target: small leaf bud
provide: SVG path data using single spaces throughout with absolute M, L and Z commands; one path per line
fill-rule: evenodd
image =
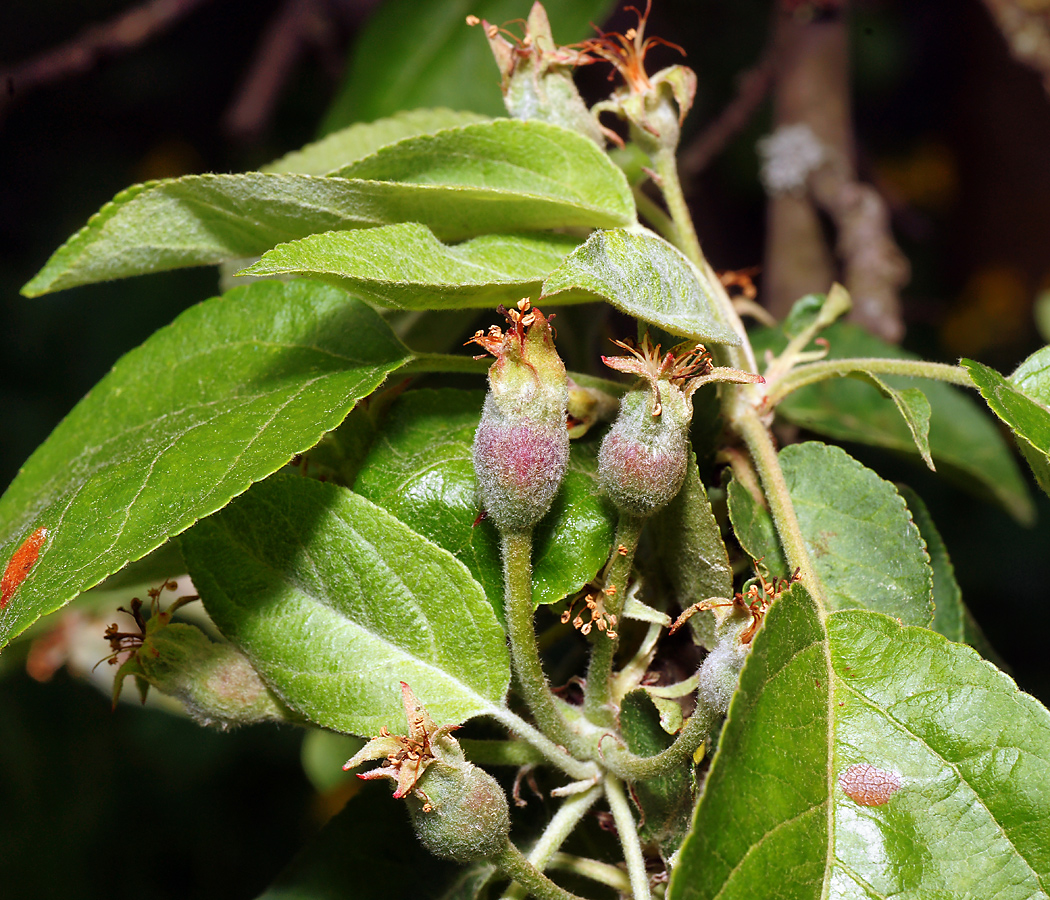
M 551 326 L 539 310 L 530 309 L 527 298 L 514 310 L 502 310 L 511 324 L 506 334 L 494 326 L 486 333 L 479 331 L 472 339 L 497 357 L 489 371 L 489 388 L 473 447 L 473 459 L 481 504 L 500 530 L 525 530 L 536 524 L 548 511 L 563 478 L 568 463 L 569 441 L 566 419 L 568 396 L 566 370 L 554 347 Z
M 524 36 L 520 38 L 505 29 L 469 16 L 467 24 L 483 26 L 493 54 L 501 73 L 501 84 L 505 105 L 512 118 L 544 121 L 577 131 L 604 148 L 605 142 L 602 130 L 587 108 L 574 83 L 572 74 L 575 67 L 593 62 L 594 58 L 575 47 L 563 47 L 555 44 L 546 12 L 542 4 L 535 1 L 524 25 Z

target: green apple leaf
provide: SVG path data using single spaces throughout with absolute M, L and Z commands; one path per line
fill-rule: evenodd
M 486 120 L 486 117 L 476 113 L 442 108 L 423 108 L 397 112 L 388 117 L 369 122 L 360 122 L 341 129 L 286 155 L 261 168 L 265 172 L 323 175 L 370 155 L 385 146 L 407 138 Z
M 863 369 L 859 369 L 849 375 L 871 383 L 884 396 L 893 401 L 908 428 L 919 454 L 930 470 L 935 471 L 929 443 L 929 434 L 931 411 L 930 403 L 921 389 L 915 387 L 911 387 L 898 390 L 890 386 L 883 378 Z
M 331 173 L 335 177 L 398 183 L 422 188 L 427 186 L 458 187 L 465 193 L 478 192 L 479 204 L 486 199 L 491 203 L 522 197 L 555 200 L 577 209 L 586 220 L 574 224 L 613 227 L 635 222 L 634 197 L 623 173 L 593 141 L 567 128 L 537 121 L 497 119 L 404 139 Z M 503 231 L 522 230 L 533 226 L 519 224 L 508 214 Z M 464 233 L 478 233 L 469 227 Z
M 788 564 L 778 537 L 773 519 L 769 512 L 738 479 L 732 478 L 727 487 L 728 511 L 735 535 L 744 551 L 767 570 L 772 577 L 785 578 L 790 574 Z
M 1050 494 L 1050 408 L 1017 387 L 993 369 L 972 360 L 964 359 L 960 362 L 969 372 L 989 407 L 1013 432 L 1020 450 L 1029 464 L 1038 483 L 1046 493 Z M 1047 390 L 1045 376 L 1027 372 L 1019 380 L 1043 396 Z
M 690 828 L 694 797 L 695 779 L 692 770 L 682 768 L 664 776 L 634 784 L 631 789 L 632 797 L 641 814 L 638 832 L 643 842 L 655 842 L 665 860 L 678 849 Z M 670 746 L 674 739 L 662 726 L 660 713 L 651 696 L 643 689 L 636 689 L 625 695 L 621 703 L 619 721 L 624 740 L 629 750 L 640 756 L 654 756 Z
M 939 472 L 983 497 L 994 500 L 1021 522 L 1031 522 L 1035 514 L 1032 500 L 1010 448 L 990 419 L 966 393 L 945 383 L 900 376 L 879 375 L 880 381 L 899 391 L 920 385 L 930 405 L 929 449 Z M 832 378 L 794 391 L 776 406 L 778 415 L 811 431 L 835 439 L 879 446 L 914 456 L 918 449 L 912 432 L 895 404 L 872 386 L 856 378 Z M 856 359 L 862 368 L 864 357 L 891 358 L 916 358 L 911 354 L 884 342 L 850 323 L 836 323 L 822 333 L 830 345 L 829 359 Z M 771 329 L 753 334 L 756 353 L 761 355 L 766 348 L 778 352 L 787 341 Z
M 622 311 L 678 335 L 701 341 L 739 345 L 740 339 L 723 320 L 711 288 L 683 254 L 665 240 L 649 231 L 598 230 L 549 275 L 543 286 L 544 297 L 569 292 L 590 300 L 605 300 Z
M 1046 407 L 1050 407 L 1050 346 L 1046 346 L 1034 353 L 1021 363 L 1008 379 L 1017 389 Z
M 327 133 L 359 120 L 367 121 L 415 107 L 450 106 L 495 116 L 506 115 L 500 92 L 500 74 L 481 28 L 469 28 L 464 20 L 469 13 L 501 26 L 526 16 L 529 6 L 514 0 L 394 0 L 377 7 L 360 33 L 351 54 L 346 77 L 321 129 Z M 560 45 L 579 41 L 593 34 L 591 23 L 601 24 L 613 4 L 608 0 L 560 0 L 547 4 L 554 37 Z
M 316 233 L 415 221 L 428 226 L 440 239 L 457 240 L 490 232 L 502 233 L 576 227 L 612 227 L 631 223 L 635 217 L 633 197 L 622 173 L 592 141 L 564 128 L 542 123 L 505 120 L 479 123 L 397 142 L 339 171 L 353 178 L 255 172 L 229 175 L 194 175 L 136 185 L 118 194 L 58 249 L 22 291 L 27 297 L 102 280 L 257 256 L 276 245 Z
M 194 306 L 118 361 L 111 372 L 85 397 L 27 462 L 0 502 L 0 560 L 8 560 L 27 537 L 43 526 L 49 534 L 37 562 L 0 616 L 0 647 L 31 624 L 216 510 L 311 446 L 342 421 L 358 399 L 369 394 L 410 356 L 376 312 L 332 287 L 306 281 L 290 283 L 258 282 Z
M 409 391 L 394 404 L 353 488 L 461 560 L 482 586 L 502 622 L 504 586 L 498 533 L 490 521 L 474 524 L 479 511 L 472 459 L 472 442 L 479 422 L 483 393 L 447 389 Z M 594 448 L 573 442 L 567 474 L 551 510 L 535 529 L 533 565 L 534 599 L 537 604 L 556 603 L 591 580 L 608 557 L 613 539 L 614 511 L 597 495 Z
M 287 704 L 314 723 L 344 733 L 373 736 L 383 727 L 398 734 L 407 729 L 399 682 L 407 682 L 437 723 L 458 723 L 502 705 L 511 675 L 505 637 L 481 588 L 460 561 L 360 495 L 338 486 L 283 472 L 263 482 L 182 536 L 180 542 L 190 575 L 218 629 L 250 658 L 254 667 Z
M 1047 896 L 1050 883 L 1050 713 L 971 649 L 926 629 L 904 626 L 876 612 L 853 610 L 825 616 L 798 583 L 772 606 L 745 665 L 705 788 L 668 891 L 669 900 L 766 897 L 805 898 L 967 897 L 1006 900 Z
M 576 238 L 556 234 L 487 234 L 453 246 L 442 244 L 428 227 L 414 222 L 376 228 L 320 234 L 278 246 L 239 274 L 259 276 L 301 274 L 334 284 L 353 294 L 381 305 L 413 309 L 443 309 L 511 305 L 524 296 L 537 297 L 544 278 L 580 243 Z
M 714 597 L 733 598 L 733 575 L 724 543 L 697 466 L 695 454 L 690 450 L 690 460 L 684 485 L 675 499 L 653 517 L 650 526 L 657 551 L 670 580 L 680 606 L 684 608 Z M 709 649 L 714 649 L 715 615 L 711 610 L 702 610 L 690 617 L 689 622 L 697 642 Z
M 840 448 L 813 442 L 786 446 L 779 455 L 790 495 L 813 564 L 826 589 L 831 610 L 858 608 L 875 610 L 898 618 L 906 624 L 928 626 L 933 618 L 933 577 L 925 547 L 905 503 L 893 485 L 859 463 Z M 776 561 L 779 545 L 758 543 L 773 532 L 769 527 L 753 525 L 743 530 L 742 542 L 750 554 Z M 729 494 L 732 521 L 752 522 L 770 514 L 752 501 L 748 510 L 733 510 L 733 505 L 751 498 L 740 486 Z M 784 574 L 771 568 L 773 575 Z

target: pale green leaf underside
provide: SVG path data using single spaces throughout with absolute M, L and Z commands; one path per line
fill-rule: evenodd
M 974 651 L 923 628 L 901 627 L 890 618 L 862 610 L 834 613 L 825 626 L 809 596 L 797 585 L 771 609 L 745 668 L 695 820 L 667 895 L 673 900 L 769 898 L 851 898 L 991 898 L 1017 900 L 1047 897 L 1050 878 L 1050 714 Z M 900 788 L 881 804 L 861 806 L 839 781 L 850 767 L 867 764 L 898 778 Z
M 196 175 L 133 186 L 119 194 L 52 255 L 43 269 L 22 290 L 28 296 L 114 278 L 257 256 L 276 245 L 317 233 L 414 221 L 428 226 L 442 240 L 458 240 L 490 232 L 503 233 L 577 227 L 613 227 L 634 222 L 633 199 L 623 174 L 592 142 L 570 131 L 550 125 L 503 120 L 448 130 L 433 136 L 408 139 L 385 148 L 341 171 L 368 172 L 383 180 L 291 174 Z
M 564 261 L 545 281 L 543 291 L 544 296 L 570 292 L 583 294 L 587 299 L 604 299 L 622 311 L 673 333 L 700 341 L 737 345 L 741 340 L 722 319 L 711 289 L 681 253 L 665 240 L 651 233 L 617 230 L 596 232 Z
M 1031 467 L 1037 481 L 1044 491 L 1050 494 L 1050 409 L 1021 390 L 994 370 L 975 361 L 965 359 L 960 362 L 967 369 L 990 408 L 1000 419 L 1008 425 L 1016 438 L 1019 448 Z M 1019 379 L 1038 391 L 1045 392 L 1045 383 L 1033 373 L 1026 378 Z
M 544 277 L 580 243 L 577 239 L 558 234 L 487 234 L 453 246 L 442 244 L 428 227 L 413 222 L 370 229 L 313 235 L 296 242 L 279 245 L 240 274 L 259 276 L 293 274 L 318 278 L 378 304 L 411 309 L 437 309 L 508 306 L 527 295 L 537 297 Z
M 25 465 L 0 502 L 0 560 L 6 561 L 29 533 L 44 525 L 51 535 L 36 565 L 0 617 L 0 647 L 33 622 L 221 507 L 255 481 L 265 478 L 338 424 L 354 404 L 409 358 L 406 350 L 374 311 L 334 288 L 306 281 L 292 283 L 260 282 L 196 305 L 117 362 L 113 370 L 80 402 Z
M 1045 406 L 1050 408 L 1050 346 L 1046 346 L 1035 352 L 1020 364 L 1008 380 L 1018 389 L 1028 396 Z
M 473 524 L 479 511 L 471 450 L 483 399 L 483 393 L 447 390 L 408 391 L 391 409 L 382 432 L 362 466 L 354 490 L 393 513 L 412 528 L 456 555 L 482 584 L 491 603 L 503 619 L 503 576 L 498 533 L 490 521 Z M 594 453 L 585 446 L 573 444 L 568 471 L 550 512 L 535 529 L 533 564 L 534 600 L 539 604 L 555 603 L 591 580 L 610 553 L 614 522 L 612 510 L 600 499 L 596 485 Z
M 487 117 L 471 112 L 439 108 L 425 109 L 400 111 L 391 116 L 374 121 L 356 123 L 289 153 L 262 168 L 264 172 L 309 174 L 318 175 L 324 174 L 368 156 L 382 147 L 410 137 L 431 133 L 444 129 L 484 121 Z
M 994 424 L 974 400 L 957 388 L 937 381 L 899 376 L 879 375 L 883 382 L 897 391 L 920 386 L 931 407 L 929 446 L 938 471 L 993 499 L 1021 521 L 1031 522 L 1035 511 L 1023 477 L 1010 448 Z M 794 392 L 777 405 L 777 413 L 795 424 L 838 440 L 855 441 L 912 454 L 918 452 L 914 438 L 896 406 L 873 387 L 853 378 L 832 378 Z M 849 323 L 837 323 L 823 332 L 830 345 L 829 359 L 876 357 L 916 358 L 911 354 L 887 344 Z M 755 334 L 756 353 L 768 348 L 778 351 L 787 342 L 766 331 Z
M 542 122 L 498 119 L 410 138 L 382 148 L 371 155 L 329 174 L 336 177 L 422 185 L 445 185 L 554 198 L 627 226 L 636 220 L 633 196 L 623 173 L 594 142 L 572 130 Z M 502 231 L 521 230 L 508 223 Z
M 932 575 L 924 544 L 904 502 L 895 487 L 839 449 L 816 441 L 786 446 L 780 453 L 781 466 L 813 565 L 826 588 L 829 606 L 834 610 L 861 608 L 882 612 L 901 619 L 905 624 L 928 626 L 932 618 Z M 753 555 L 777 559 L 777 547 L 756 543 L 772 534 L 772 528 L 755 528 L 747 537 L 746 547 Z M 732 510 L 733 523 L 769 513 L 756 506 L 746 513 Z M 731 507 L 749 496 L 739 487 L 729 494 Z
M 265 481 L 179 539 L 192 579 L 219 630 L 244 651 L 280 698 L 312 722 L 342 732 L 372 737 L 383 727 L 401 734 L 407 729 L 399 682 L 407 682 L 438 723 L 458 723 L 501 706 L 511 677 L 505 637 L 480 586 L 457 559 L 364 498 L 344 488 L 283 473 Z

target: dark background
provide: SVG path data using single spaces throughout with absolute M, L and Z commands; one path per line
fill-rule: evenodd
M 186 307 L 216 292 L 213 270 L 192 270 L 79 288 L 28 301 L 17 293 L 56 247 L 120 189 L 147 178 L 252 168 L 313 138 L 339 86 L 339 67 L 372 4 L 330 1 L 300 6 L 327 10 L 317 26 L 303 29 L 308 47 L 283 80 L 274 109 L 247 128 L 230 128 L 229 115 L 267 39 L 296 3 L 273 0 L 211 0 L 135 49 L 113 53 L 54 85 L 14 92 L 0 111 L 0 487 L 116 359 Z M 880 186 L 893 205 L 895 232 L 914 269 L 904 296 L 909 348 L 940 361 L 971 354 L 1006 372 L 1043 343 L 1033 324 L 1033 302 L 1050 284 L 1050 101 L 1036 74 L 1015 63 L 985 9 L 977 0 L 856 2 L 853 10 L 855 114 L 862 177 Z M 122 708 L 113 716 L 103 695 L 60 671 L 48 685 L 29 680 L 11 654 L 0 665 L 0 886 L 18 885 L 17 897 L 254 897 L 318 825 L 313 792 L 299 766 L 297 732 L 253 728 L 233 735 L 215 734 L 159 712 Z M 966 601 L 1024 689 L 1050 701 L 1050 672 L 1046 658 L 1050 505 L 1039 491 L 1040 524 L 1024 530 L 998 510 L 946 486 L 917 468 L 867 450 L 857 455 L 888 477 L 909 481 L 927 500 L 952 555 Z M 686 142 L 730 100 L 738 74 L 757 60 L 767 37 L 770 4 L 754 0 L 658 0 L 649 31 L 682 43 L 701 80 Z M 734 142 L 689 188 L 701 239 L 716 268 L 740 268 L 761 262 L 765 213 L 753 142 L 770 128 L 766 106 Z M 126 0 L 5 0 L 0 11 L 0 69 L 14 66 L 129 8 Z M 585 87 L 600 92 L 605 78 L 586 71 Z M 674 61 L 665 50 L 655 63 Z

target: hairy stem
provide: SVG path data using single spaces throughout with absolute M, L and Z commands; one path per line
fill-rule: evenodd
M 559 886 L 534 867 L 508 838 L 502 850 L 491 858 L 492 862 L 509 877 L 526 889 L 527 894 L 541 900 L 583 900 L 583 899 Z
M 523 531 L 502 531 L 501 536 L 505 586 L 505 610 L 510 641 L 511 655 L 524 699 L 542 732 L 577 756 L 588 755 L 579 737 L 568 725 L 557 706 L 542 666 L 533 623 L 532 580 L 532 530 Z
M 586 681 L 584 711 L 589 719 L 599 725 L 613 726 L 615 718 L 611 703 L 611 679 L 613 662 L 618 645 L 618 630 L 626 595 L 627 583 L 643 525 L 644 519 L 621 512 L 614 540 L 612 553 L 603 578 L 603 603 L 611 624 L 607 631 L 597 631 L 594 637 Z
M 564 802 L 552 819 L 528 855 L 528 861 L 542 872 L 551 862 L 559 849 L 581 820 L 604 792 L 600 783 L 580 794 L 571 797 Z M 503 900 L 522 900 L 527 895 L 521 884 L 512 884 L 503 896 Z
M 461 738 L 457 739 L 469 761 L 477 765 L 489 766 L 494 765 L 516 766 L 537 765 L 546 761 L 544 754 L 524 740 L 502 740 Z
M 754 409 L 744 410 L 735 420 L 734 424 L 747 446 L 759 475 L 767 502 L 791 568 L 799 568 L 802 583 L 822 609 L 826 609 L 826 597 L 823 585 L 816 573 L 796 515 L 785 478 L 779 463 L 777 451 L 769 432 Z
M 641 757 L 627 751 L 619 745 L 606 748 L 604 755 L 604 761 L 608 770 L 618 777 L 630 782 L 644 781 L 665 775 L 690 764 L 696 751 L 706 739 L 717 715 L 704 704 L 698 695 L 696 709 L 672 744 L 660 753 L 649 757 Z
M 612 813 L 626 861 L 632 892 L 633 900 L 651 900 L 649 881 L 635 823 L 621 781 L 613 775 L 607 775 L 605 779 L 605 790 L 610 809 Z
M 628 876 L 618 867 L 592 859 L 575 856 L 560 852 L 553 855 L 549 864 L 549 868 L 571 872 L 608 886 L 622 893 L 629 892 L 631 885 Z
M 678 230 L 672 218 L 639 186 L 635 186 L 633 193 L 638 211 L 660 235 L 673 244 L 678 245 L 680 241 Z
M 852 358 L 820 361 L 801 366 L 769 384 L 768 403 L 774 405 L 796 390 L 814 383 L 831 378 L 848 376 L 852 372 L 862 371 L 877 374 L 899 375 L 929 378 L 964 387 L 975 388 L 974 384 L 967 370 L 961 366 L 917 360 L 890 358 Z
M 562 746 L 556 743 L 517 715 L 504 707 L 494 707 L 490 712 L 491 716 L 501 723 L 510 731 L 537 749 L 545 759 L 577 781 L 584 781 L 594 779 L 599 771 L 594 762 L 586 762 L 576 759 Z

